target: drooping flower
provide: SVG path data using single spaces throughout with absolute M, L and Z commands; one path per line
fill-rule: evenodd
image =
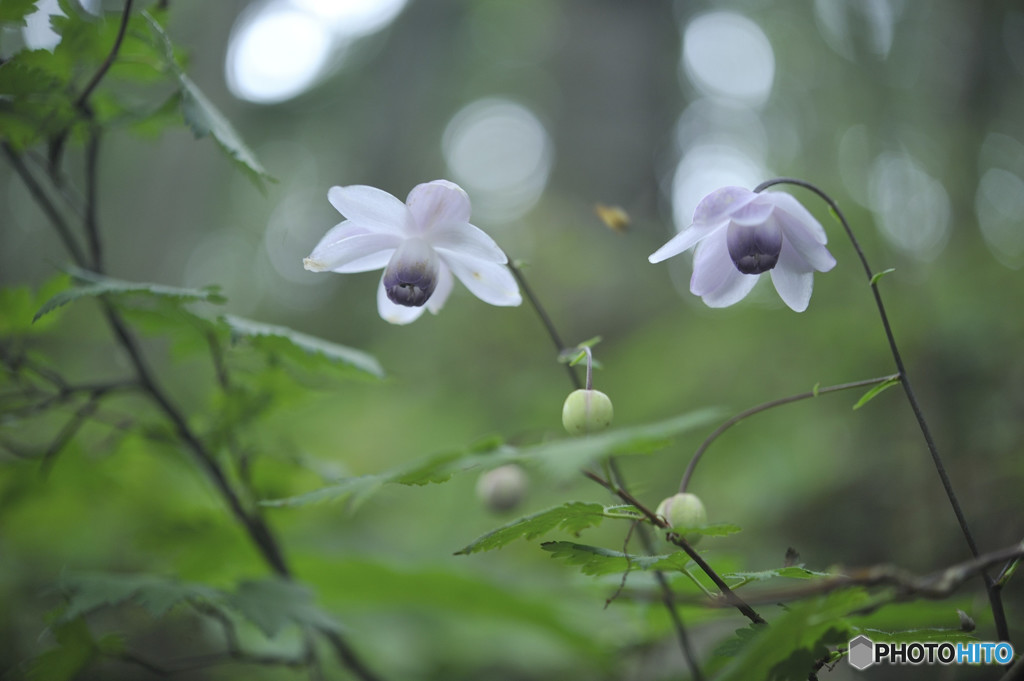
M 361 185 L 330 187 L 328 200 L 347 219 L 330 229 L 304 261 L 305 270 L 356 273 L 384 268 L 377 299 L 380 316 L 391 323 L 407 324 L 420 317 L 426 308 L 436 315 L 445 303 L 457 278 L 479 299 L 496 306 L 518 306 L 522 298 L 515 280 L 507 266 L 507 256 L 487 234 L 470 223 L 470 201 L 466 192 L 453 182 L 436 180 L 413 187 L 405 203 L 383 190 Z
M 801 312 L 807 308 L 812 291 L 814 271 L 827 272 L 837 263 L 826 247 L 827 237 L 823 227 L 796 199 L 785 193 L 772 192 L 756 193 L 740 187 L 724 187 L 709 194 L 697 205 L 691 226 L 679 233 L 649 257 L 650 262 L 657 263 L 696 246 L 690 290 L 711 307 L 725 307 L 740 301 L 750 292 L 761 274 L 770 271 L 773 283 L 782 300 L 794 311 Z

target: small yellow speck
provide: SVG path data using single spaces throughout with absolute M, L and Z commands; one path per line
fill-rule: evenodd
M 621 207 L 615 206 L 609 206 L 599 203 L 594 206 L 594 213 L 612 230 L 620 234 L 626 232 L 631 222 L 629 215 Z

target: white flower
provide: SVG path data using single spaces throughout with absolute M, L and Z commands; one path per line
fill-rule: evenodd
M 692 225 L 678 234 L 649 257 L 650 262 L 658 263 L 696 245 L 690 289 L 710 307 L 726 307 L 742 300 L 751 290 L 762 273 L 770 270 L 773 283 L 782 300 L 794 311 L 801 312 L 807 308 L 813 287 L 813 271 L 828 272 L 837 263 L 825 246 L 827 238 L 823 227 L 796 199 L 785 193 L 756 193 L 740 187 L 724 187 L 709 194 L 696 207 Z
M 470 201 L 465 191 L 450 181 L 436 180 L 413 187 L 405 203 L 385 191 L 367 186 L 331 187 L 328 193 L 329 202 L 347 219 L 328 231 L 304 262 L 306 270 L 345 273 L 362 272 L 385 268 L 377 296 L 379 313 L 387 322 L 406 325 L 418 318 L 426 308 L 436 315 L 453 289 L 453 274 L 476 296 L 485 302 L 499 306 L 518 306 L 522 299 L 515 280 L 508 268 L 506 255 L 488 235 L 470 223 Z

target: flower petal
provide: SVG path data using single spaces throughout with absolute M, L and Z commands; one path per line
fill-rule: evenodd
M 511 272 L 505 265 L 494 263 L 453 251 L 437 251 L 444 262 L 450 267 L 452 272 L 475 296 L 490 304 L 498 306 L 519 306 L 522 301 L 518 286 Z
M 817 243 L 822 244 L 827 243 L 827 236 L 823 227 L 799 201 L 790 195 L 782 192 L 770 192 L 762 195 L 775 206 L 777 214 L 783 224 L 783 228 L 787 230 L 787 224 L 795 229 L 798 227 Z
M 808 307 L 813 285 L 813 270 L 810 264 L 805 261 L 790 243 L 784 241 L 777 265 L 771 272 L 771 277 L 777 291 L 784 302 L 792 309 L 797 312 L 802 312 Z
M 427 309 L 433 314 L 437 314 L 442 308 L 448 298 L 454 287 L 454 278 L 449 268 L 443 263 L 441 263 L 438 276 L 438 283 L 432 295 L 426 304 Z
M 676 235 L 660 248 L 649 256 L 649 262 L 657 263 L 684 252 L 719 229 L 724 228 L 728 225 L 728 220 L 724 220 L 717 223 L 694 224 Z
M 721 232 L 723 236 L 705 240 L 696 251 L 694 259 L 694 271 L 691 280 L 691 292 L 701 297 L 709 307 L 726 307 L 742 300 L 756 284 L 759 275 L 747 275 L 740 272 L 733 263 L 729 255 L 725 233 Z
M 468 195 L 460 186 L 446 180 L 436 180 L 418 185 L 412 189 L 407 198 L 406 203 L 413 219 L 414 229 L 423 234 L 430 232 L 437 226 L 468 223 L 470 216 L 471 207 Z
M 728 186 L 716 190 L 702 199 L 696 207 L 693 218 L 693 224 L 706 224 L 711 223 L 716 224 L 730 217 L 736 212 L 755 200 L 759 195 L 745 188 L 732 186 Z
M 408 324 L 419 318 L 423 313 L 427 306 L 409 307 L 395 304 L 388 297 L 383 282 L 383 277 L 377 288 L 377 298 L 378 310 L 381 318 L 390 323 L 400 325 Z
M 346 273 L 369 271 L 385 267 L 402 240 L 397 236 L 388 234 L 366 233 L 362 226 L 352 226 L 349 220 L 331 229 L 303 262 L 306 270 L 321 271 L 330 270 L 335 272 Z
M 490 236 L 470 223 L 449 223 L 436 226 L 429 235 L 429 241 L 437 250 L 452 251 L 497 264 L 504 264 L 508 262 L 507 256 Z
M 818 235 L 814 229 L 810 229 L 804 221 L 798 221 L 785 211 L 776 210 L 771 218 L 782 228 L 785 238 L 802 258 L 814 269 L 824 272 L 831 270 L 836 264 L 835 259 L 824 244 L 826 242 L 818 240 Z M 821 230 L 821 225 L 814 221 L 815 225 Z
M 408 208 L 399 199 L 384 191 L 373 187 L 361 185 L 353 185 L 345 187 L 335 186 L 329 189 L 328 198 L 332 205 L 343 215 L 351 221 L 373 232 L 403 236 L 409 233 L 411 218 Z

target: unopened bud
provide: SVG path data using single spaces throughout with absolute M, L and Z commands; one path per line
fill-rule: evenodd
M 702 535 L 698 533 L 685 534 L 689 530 L 703 528 L 707 523 L 707 515 L 703 504 L 696 495 L 688 493 L 678 493 L 663 500 L 656 509 L 656 514 L 664 519 L 676 534 L 682 535 L 689 544 L 694 545 L 700 541 Z
M 562 416 L 563 425 L 570 434 L 579 435 L 601 432 L 609 427 L 613 418 L 613 406 L 607 395 L 600 391 L 579 389 L 571 393 L 564 402 Z
M 528 479 L 524 470 L 518 464 L 507 464 L 481 474 L 477 481 L 476 490 L 477 497 L 491 510 L 497 512 L 502 512 L 510 510 L 517 506 L 525 495 L 528 485 Z

